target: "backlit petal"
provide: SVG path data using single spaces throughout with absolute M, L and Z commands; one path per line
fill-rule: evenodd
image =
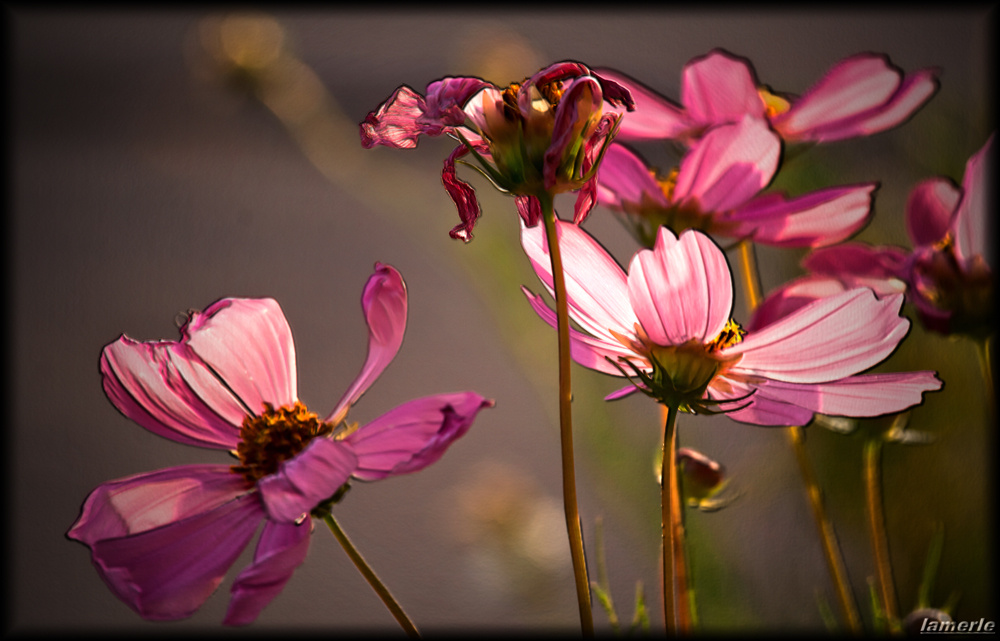
M 323 501 L 329 498 L 347 481 L 357 465 L 357 459 L 349 445 L 326 437 L 319 437 L 313 439 L 304 450 L 292 458 L 281 463 L 277 472 L 261 479 L 257 485 L 269 519 L 281 523 L 294 523 Z
M 960 261 L 967 262 L 977 255 L 984 256 L 988 265 L 992 265 L 988 242 L 992 231 L 989 227 L 989 217 L 995 213 L 993 198 L 995 193 L 992 170 L 994 162 L 992 148 L 993 135 L 991 135 L 982 149 L 972 156 L 967 163 L 963 180 L 963 195 L 952 224 L 955 240 L 955 252 Z
M 667 207 L 668 203 L 659 184 L 655 180 L 645 162 L 634 152 L 624 145 L 612 142 L 605 153 L 598 171 L 598 203 L 615 208 L 621 208 L 625 203 L 640 204 L 647 199 L 660 206 Z
M 740 121 L 747 114 L 759 118 L 764 117 L 764 105 L 757 91 L 757 85 L 748 62 L 720 50 L 716 50 L 703 57 L 694 59 L 685 66 L 682 75 L 681 100 L 690 119 L 706 125 Z
M 422 115 L 425 105 L 424 98 L 405 85 L 399 87 L 386 102 L 375 111 L 369 113 L 360 126 L 360 136 L 363 147 L 369 149 L 378 144 L 396 148 L 416 148 L 418 137 L 424 130 L 417 122 L 417 118 Z
M 638 81 L 618 71 L 610 69 L 600 69 L 595 72 L 602 78 L 610 79 L 627 89 L 635 105 L 635 110 L 624 114 L 616 137 L 624 141 L 675 139 L 683 137 L 692 127 L 683 110 L 669 100 Z
M 962 194 L 958 187 L 949 179 L 942 177 L 934 177 L 921 182 L 911 191 L 906 204 L 906 225 L 908 233 L 914 245 L 932 245 L 941 241 L 948 232 L 951 221 Z
M 826 415 L 853 417 L 869 417 L 898 412 L 921 403 L 923 393 L 940 389 L 943 383 L 930 371 L 859 375 L 828 383 L 814 384 L 801 384 L 770 381 L 759 389 L 755 397 L 769 398 L 793 404 Z

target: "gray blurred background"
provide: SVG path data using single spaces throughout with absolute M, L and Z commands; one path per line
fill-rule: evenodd
M 16 633 L 120 631 L 148 634 L 194 631 L 243 635 L 258 630 L 398 632 L 398 627 L 328 532 L 318 522 L 308 559 L 251 629 L 222 628 L 231 580 L 250 558 L 251 545 L 216 594 L 190 620 L 147 624 L 105 589 L 82 545 L 64 538 L 88 492 L 103 481 L 178 464 L 220 461 L 219 453 L 178 445 L 146 432 L 118 413 L 102 394 L 98 369 L 100 349 L 123 333 L 140 340 L 176 339 L 175 315 L 228 296 L 275 297 L 289 320 L 297 348 L 300 398 L 321 415 L 331 408 L 362 365 L 367 344 L 359 293 L 377 260 L 399 268 L 410 289 L 410 324 L 399 356 L 353 411 L 365 421 L 415 396 L 471 388 L 498 401 L 437 464 L 417 474 L 354 487 L 336 511 L 341 524 L 423 632 L 579 630 L 561 505 L 554 332 L 532 314 L 517 286 L 540 287 L 519 251 L 514 203 L 471 174 L 485 211 L 470 245 L 447 237 L 458 217 L 438 178 L 450 143 L 428 138 L 416 150 L 360 149 L 356 124 L 402 83 L 419 90 L 443 75 L 476 75 L 504 85 L 559 59 L 617 68 L 676 99 L 683 64 L 717 46 L 751 59 L 760 80 L 778 91 L 803 92 L 840 58 L 863 51 L 884 52 L 904 70 L 940 66 L 942 89 L 912 121 L 891 132 L 810 150 L 809 160 L 788 169 L 788 184 L 811 187 L 879 179 L 875 221 L 858 238 L 907 246 L 902 214 L 907 193 L 918 180 L 940 172 L 960 181 L 966 160 L 994 129 L 993 12 L 990 5 L 915 11 L 529 11 L 519 7 L 501 11 L 276 11 L 239 24 L 212 10 L 75 11 L 8 7 L 10 159 L 8 386 L 12 410 L 7 443 L 6 632 Z M 701 624 L 704 631 L 824 631 L 823 607 L 837 608 L 794 459 L 782 431 L 743 425 L 722 417 L 680 417 L 680 439 L 727 466 L 732 503 L 714 513 L 688 509 L 689 551 Z M 888 526 L 900 607 L 912 609 L 935 523 L 945 526 L 945 545 L 932 606 L 961 593 L 952 614 L 959 619 L 995 619 L 991 418 L 972 344 L 929 335 L 916 326 L 884 370 L 937 369 L 946 387 L 913 412 L 911 427 L 934 434 L 932 446 L 887 446 L 883 457 Z M 637 582 L 643 585 L 654 631 L 662 627 L 658 577 L 659 510 L 653 458 L 659 436 L 659 408 L 640 395 L 610 404 L 600 400 L 621 382 L 574 366 L 579 496 L 592 578 L 596 578 L 596 523 L 601 520 L 608 578 L 620 619 L 631 621 Z M 812 425 L 806 442 L 827 496 L 861 612 L 870 621 L 868 579 L 875 573 L 864 515 L 860 432 L 843 436 Z M 608 212 L 597 208 L 585 226 L 625 263 L 636 245 Z M 796 275 L 802 252 L 758 250 L 766 289 Z M 241 36 L 257 48 L 227 50 L 221 44 L 232 25 L 257 25 Z M 234 56 L 260 73 L 232 73 Z M 610 632 L 607 614 L 594 607 L 599 631 Z

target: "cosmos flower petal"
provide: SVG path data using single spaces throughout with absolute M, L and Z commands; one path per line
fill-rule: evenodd
M 454 149 L 444 162 L 442 173 L 442 182 L 447 192 L 455 204 L 459 214 L 461 222 L 448 232 L 452 238 L 470 242 L 473 237 L 472 230 L 481 215 L 481 209 L 475 191 L 472 186 L 457 177 L 455 164 L 457 159 L 469 153 L 469 148 L 463 145 Z
M 360 136 L 363 147 L 369 149 L 377 145 L 381 145 L 397 148 L 416 148 L 419 135 L 423 132 L 423 127 L 417 123 L 417 119 L 423 114 L 425 106 L 425 98 L 405 85 L 397 88 L 390 98 L 375 111 L 368 114 L 366 118 L 360 125 Z
M 326 420 L 333 423 L 339 423 L 353 404 L 361 397 L 395 357 L 401 345 L 406 326 L 408 305 L 406 286 L 399 272 L 394 267 L 376 262 L 374 273 L 369 277 L 362 294 L 362 307 L 369 333 L 368 350 L 366 360 L 358 376 L 341 398 Z
M 703 343 L 711 340 L 720 333 L 729 320 L 733 302 L 732 281 L 725 255 L 707 235 L 686 229 L 678 239 L 667 227 L 660 227 L 654 250 L 641 250 L 635 254 L 629 267 L 628 280 L 629 299 L 642 327 L 652 342 L 662 345 L 676 345 L 693 339 Z
M 991 135 L 982 149 L 972 156 L 967 163 L 963 180 L 962 198 L 957 209 L 952 225 L 954 235 L 956 257 L 963 263 L 970 261 L 975 255 L 984 256 L 988 265 L 992 264 L 987 243 L 992 230 L 988 228 L 988 223 L 994 204 L 993 160 L 992 143 L 994 136 Z
M 202 312 L 194 312 L 182 329 L 184 341 L 226 384 L 251 412 L 259 412 L 266 402 L 276 406 L 291 405 L 297 398 L 296 360 L 291 331 L 279 304 L 272 299 L 243 299 L 231 298 L 218 301 Z
M 339 441 L 324 436 L 313 439 L 299 454 L 282 462 L 276 472 L 260 479 L 257 484 L 269 520 L 280 523 L 295 523 L 319 504 L 332 496 L 349 478 L 357 466 L 357 458 L 350 447 Z
M 566 283 L 567 300 L 571 318 L 592 334 L 614 340 L 609 330 L 631 333 L 636 319 L 629 302 L 625 272 L 598 242 L 576 225 L 558 220 L 556 224 Z M 535 272 L 549 291 L 553 291 L 551 265 L 544 225 L 529 228 L 522 225 L 521 242 Z
M 573 79 L 565 91 L 556 108 L 550 145 L 544 153 L 543 174 L 546 189 L 552 190 L 558 182 L 558 172 L 564 161 L 571 145 L 580 144 L 582 131 L 588 126 L 594 114 L 599 114 L 602 108 L 603 96 L 599 82 L 593 76 L 582 76 Z
M 727 122 L 738 122 L 746 113 L 760 119 L 764 117 L 764 105 L 757 91 L 757 85 L 749 64 L 720 50 L 714 50 L 706 56 L 693 60 L 685 66 L 682 74 L 681 101 L 687 110 L 689 118 L 706 125 Z
M 668 203 L 660 186 L 653 177 L 645 162 L 634 152 L 624 145 L 612 142 L 606 151 L 600 167 L 598 193 L 597 191 L 598 202 L 607 206 L 620 208 L 626 203 L 640 204 L 647 200 L 661 207 L 667 207 Z
M 756 242 L 781 247 L 817 247 L 830 245 L 845 240 L 861 229 L 871 218 L 872 194 L 877 186 L 875 183 L 822 189 L 787 200 L 780 194 L 756 198 L 726 217 L 726 221 L 735 225 L 730 235 L 736 237 L 750 237 Z
M 239 441 L 239 426 L 247 413 L 228 387 L 184 344 L 175 342 L 138 342 L 125 335 L 103 349 L 100 361 L 103 387 L 108 397 L 119 411 L 153 433 L 181 443 L 209 448 L 230 449 Z
M 921 182 L 911 191 L 906 204 L 906 226 L 911 239 L 915 245 L 932 245 L 942 240 L 948 232 L 952 217 L 962 195 L 958 187 L 949 179 L 942 177 L 934 177 Z
M 780 138 L 770 130 L 764 120 L 747 116 L 737 123 L 720 125 L 711 129 L 689 149 L 681 161 L 672 200 L 679 205 L 687 205 L 704 212 L 721 212 L 733 209 L 746 203 L 769 183 L 777 170 L 781 148 Z
M 223 624 L 228 625 L 245 625 L 253 622 L 264 608 L 280 593 L 298 566 L 304 562 L 309 548 L 310 535 L 313 529 L 312 521 L 300 524 L 291 524 L 267 522 L 258 541 L 253 562 L 238 575 L 231 590 L 232 595 Z
M 232 474 L 223 466 L 186 466 L 138 475 L 100 485 L 87 499 L 81 517 L 67 535 L 91 547 L 93 562 L 102 578 L 114 594 L 144 618 L 152 620 L 172 620 L 190 616 L 213 593 L 255 532 L 264 514 L 257 496 L 246 492 L 242 478 Z
M 856 242 L 841 244 L 826 248 L 817 249 L 805 257 L 802 262 L 803 267 L 816 274 L 840 278 L 846 282 L 853 282 L 871 287 L 880 295 L 899 291 L 897 286 L 880 286 L 878 282 L 893 279 L 904 279 L 906 274 L 907 253 L 900 248 L 888 246 L 876 247 L 863 243 Z
M 722 351 L 725 356 L 742 355 L 740 362 L 732 366 L 731 371 L 745 376 L 757 376 L 794 383 L 823 383 L 853 375 L 871 367 L 888 357 L 908 331 L 909 322 L 898 314 L 904 298 L 897 293 L 878 300 L 869 288 L 858 288 L 813 302 L 748 336 L 741 342 Z
M 726 408 L 726 416 L 739 422 L 765 426 L 798 426 L 805 425 L 814 418 L 812 411 L 781 398 L 771 397 L 763 393 L 762 389 L 769 385 L 771 381 L 764 381 L 752 387 L 741 381 L 724 379 L 728 390 L 726 394 L 710 393 L 711 397 L 716 400 L 723 400 L 727 398 L 738 398 L 751 394 L 748 398 L 735 402 L 734 407 Z
M 683 109 L 640 82 L 616 70 L 604 68 L 595 70 L 599 78 L 612 80 L 626 89 L 634 102 L 635 110 L 624 115 L 616 138 L 625 141 L 672 139 L 681 138 L 692 126 Z
M 354 478 L 370 481 L 420 470 L 438 460 L 452 443 L 467 432 L 480 409 L 494 406 L 494 402 L 472 392 L 448 393 L 413 400 L 403 404 L 358 429 L 346 437 L 345 441 L 351 445 L 357 458 L 357 467 L 353 473 Z

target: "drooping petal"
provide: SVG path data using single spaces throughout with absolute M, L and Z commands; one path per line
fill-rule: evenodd
M 556 219 L 556 226 L 565 277 L 568 305 L 571 317 L 587 332 L 614 341 L 609 330 L 630 333 L 637 320 L 629 302 L 626 275 L 610 254 L 594 239 L 577 225 Z M 521 238 L 522 246 L 539 278 L 551 293 L 553 289 L 552 270 L 544 226 L 529 228 L 522 225 Z
M 872 194 L 877 187 L 876 183 L 822 189 L 787 200 L 783 195 L 775 194 L 755 198 L 725 218 L 726 223 L 736 223 L 729 235 L 737 237 L 749 236 L 757 243 L 781 247 L 817 247 L 829 245 L 845 240 L 861 229 L 871 218 Z
M 467 183 L 458 179 L 455 166 L 456 160 L 469 152 L 465 144 L 455 148 L 443 163 L 442 181 L 445 188 L 455 204 L 462 222 L 453 228 L 449 233 L 452 238 L 458 239 L 468 242 L 473 239 L 472 230 L 481 214 L 481 210 L 474 189 Z
M 326 420 L 333 423 L 339 423 L 353 404 L 361 397 L 395 357 L 401 345 L 407 321 L 407 293 L 405 283 L 397 270 L 389 265 L 376 262 L 374 274 L 369 277 L 362 294 L 362 307 L 369 332 L 367 358 L 358 376 L 344 394 Z
M 353 474 L 356 479 L 371 481 L 401 474 L 415 472 L 438 460 L 452 443 L 467 432 L 480 410 L 495 405 L 493 401 L 471 391 L 431 396 L 410 401 L 386 413 L 347 436 L 345 441 L 351 445 L 357 458 L 357 467 Z
M 757 84 L 748 61 L 733 56 L 721 50 L 715 50 L 703 57 L 694 59 L 685 66 L 682 74 L 681 101 L 687 111 L 688 118 L 704 125 L 740 122 L 746 114 L 761 119 L 764 115 L 764 105 L 757 91 Z
M 266 522 L 256 548 L 253 563 L 239 574 L 231 589 L 232 596 L 223 623 L 227 625 L 245 625 L 253 622 L 264 608 L 280 593 L 296 569 L 306 559 L 313 523 L 311 519 L 299 524 Z
M 641 250 L 634 255 L 629 268 L 628 279 L 629 300 L 640 323 L 652 342 L 662 346 L 677 345 L 692 339 L 704 343 L 718 335 L 729 320 L 733 302 L 732 280 L 725 255 L 707 235 L 688 229 L 677 238 L 667 227 L 660 227 L 654 250 Z
M 375 111 L 369 113 L 360 126 L 360 134 L 362 146 L 367 149 L 380 145 L 396 148 L 416 148 L 419 135 L 425 130 L 416 120 L 423 114 L 425 103 L 424 97 L 405 85 L 397 88 L 390 98 Z
M 292 405 L 297 399 L 296 358 L 291 331 L 278 303 L 272 299 L 231 299 L 219 300 L 201 313 L 193 313 L 182 328 L 183 340 L 225 383 L 249 409 L 255 413 L 261 411 L 265 402 L 277 406 Z
M 956 255 L 966 269 L 968 262 L 978 255 L 985 257 L 987 265 L 992 265 L 992 258 L 988 241 L 991 231 L 989 221 L 990 214 L 995 214 L 993 197 L 995 192 L 994 187 L 992 169 L 994 162 L 992 148 L 993 135 L 991 135 L 982 149 L 972 156 L 967 163 L 963 180 L 963 195 L 951 225 L 954 234 Z
M 526 227 L 534 227 L 539 224 L 542 218 L 541 204 L 537 197 L 528 195 L 515 195 L 515 204 L 520 217 Z
M 591 76 L 584 76 L 573 79 L 556 106 L 554 121 L 552 126 L 551 143 L 544 154 L 543 173 L 545 188 L 551 190 L 560 182 L 560 178 L 565 178 L 560 171 L 569 163 L 571 168 L 575 158 L 574 147 L 581 144 L 582 131 L 602 112 L 602 93 L 597 79 Z
M 152 620 L 180 619 L 192 615 L 220 584 L 226 573 L 252 537 L 264 515 L 258 495 L 247 492 L 242 478 L 229 472 L 228 467 L 203 465 L 172 468 L 113 481 L 98 487 L 87 499 L 81 517 L 67 535 L 90 546 L 95 567 L 112 592 L 144 618 Z
M 914 245 L 932 245 L 941 241 L 949 230 L 949 226 L 962 194 L 958 187 L 949 179 L 942 177 L 934 177 L 921 182 L 911 191 L 906 204 L 906 225 L 908 233 Z
M 106 394 L 119 411 L 153 433 L 184 444 L 221 449 L 232 449 L 239 440 L 239 427 L 247 412 L 230 391 L 186 345 L 174 342 L 139 342 L 124 336 L 104 348 L 100 361 L 103 386 Z
M 600 165 L 598 176 L 598 202 L 609 207 L 622 208 L 625 203 L 640 204 L 647 200 L 664 208 L 669 206 L 661 188 L 652 175 L 649 167 L 637 154 L 624 145 L 612 142 L 608 147 Z
M 904 297 L 896 294 L 878 300 L 869 288 L 859 288 L 818 300 L 744 338 L 742 342 L 721 351 L 722 356 L 742 355 L 742 359 L 729 370 L 733 376 L 757 376 L 794 383 L 825 383 L 857 374 L 879 363 L 891 354 L 908 331 L 909 321 L 898 314 Z
M 417 124 L 421 126 L 421 133 L 432 136 L 440 135 L 449 128 L 463 125 L 467 117 L 464 108 L 474 95 L 492 85 L 480 79 L 472 77 L 445 77 L 428 85 L 422 111 L 416 119 Z
M 624 114 L 617 135 L 620 140 L 629 141 L 672 139 L 679 139 L 685 136 L 694 125 L 688 120 L 683 109 L 640 82 L 616 70 L 604 69 L 595 70 L 600 78 L 612 80 L 628 91 L 635 105 L 634 111 Z
M 281 523 L 294 523 L 319 504 L 332 496 L 349 478 L 357 466 L 357 458 L 348 444 L 325 437 L 319 437 L 313 439 L 303 451 L 280 464 L 278 471 L 259 480 L 257 486 L 268 516 L 271 520 Z
M 589 180 L 578 190 L 576 199 L 574 205 L 574 212 L 573 223 L 579 225 L 586 219 L 596 203 L 598 182 L 596 176 Z
M 722 125 L 712 128 L 690 148 L 681 161 L 672 201 L 681 206 L 687 205 L 705 213 L 721 212 L 733 209 L 745 203 L 770 183 L 777 169 L 781 148 L 780 138 L 767 125 L 764 120 L 747 116 L 738 123 Z

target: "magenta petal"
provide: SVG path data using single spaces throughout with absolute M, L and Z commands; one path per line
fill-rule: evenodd
M 737 384 L 733 387 L 736 393 L 726 398 L 731 398 L 738 395 L 743 396 L 753 390 L 752 395 L 746 400 L 740 401 L 735 407 L 741 409 L 727 409 L 726 416 L 739 422 L 765 426 L 799 426 L 806 425 L 813 417 L 813 412 L 808 409 L 784 400 L 772 398 L 763 393 L 770 381 L 765 381 L 752 388 Z M 749 399 L 750 403 L 747 407 L 740 407 L 746 404 Z
M 747 114 L 759 118 L 764 117 L 764 105 L 757 91 L 757 85 L 749 64 L 743 59 L 734 57 L 720 50 L 715 50 L 704 57 L 693 60 L 685 66 L 682 76 L 681 99 L 690 119 L 706 125 L 740 121 Z
M 469 152 L 468 147 L 462 145 L 455 148 L 444 162 L 442 173 L 442 183 L 455 204 L 462 222 L 453 228 L 449 233 L 452 238 L 468 242 L 472 240 L 472 230 L 481 214 L 481 210 L 474 189 L 467 183 L 457 178 L 455 164 L 456 160 Z
M 594 114 L 599 114 L 602 107 L 602 94 L 598 80 L 590 75 L 574 79 L 565 90 L 556 108 L 550 145 L 544 154 L 543 169 L 543 176 L 546 189 L 553 189 L 560 180 L 558 173 L 565 163 L 567 149 L 579 143 L 583 131 Z
M 770 182 L 777 169 L 781 148 L 780 140 L 763 120 L 747 116 L 738 123 L 718 126 L 711 129 L 693 145 L 681 161 L 672 200 L 679 205 L 690 205 L 705 213 L 722 212 L 735 208 L 747 202 Z
M 423 112 L 416 119 L 422 129 L 421 133 L 433 136 L 440 135 L 449 127 L 464 125 L 467 115 L 463 108 L 473 96 L 484 88 L 492 85 L 478 78 L 468 77 L 447 77 L 428 84 Z
M 617 143 L 611 143 L 605 153 L 598 171 L 598 201 L 607 206 L 621 209 L 625 203 L 640 204 L 646 199 L 664 208 L 669 206 L 661 188 L 653 177 L 647 164 L 634 152 L 627 147 Z
M 983 256 L 990 265 L 992 257 L 988 255 L 987 239 L 991 238 L 988 218 L 995 215 L 995 201 L 995 187 L 992 171 L 994 165 L 992 147 L 993 135 L 991 135 L 983 147 L 967 161 L 963 181 L 963 195 L 951 225 L 954 234 L 956 256 L 963 266 L 975 256 Z
M 942 383 L 933 371 L 859 375 L 828 383 L 808 385 L 770 381 L 759 390 L 758 394 L 806 408 L 813 412 L 836 416 L 857 417 L 870 417 L 899 412 L 923 402 L 922 393 L 941 389 Z
M 358 400 L 391 362 L 401 346 L 407 319 L 407 295 L 405 283 L 397 270 L 388 265 L 376 263 L 373 275 L 369 277 L 362 294 L 362 307 L 369 332 L 368 350 L 366 360 L 358 376 L 342 397 L 326 420 L 338 424 L 353 404 Z
M 877 247 L 858 242 L 841 244 L 826 248 L 817 249 L 805 257 L 802 262 L 803 267 L 811 272 L 841 279 L 846 283 L 855 283 L 873 287 L 878 295 L 890 293 L 898 288 L 891 286 L 888 291 L 884 286 L 878 286 L 876 281 L 885 281 L 890 279 L 905 280 L 907 276 L 908 253 L 899 248 L 889 246 Z
M 661 227 L 653 250 L 641 250 L 635 254 L 629 267 L 628 280 L 629 299 L 642 327 L 653 342 L 660 345 L 676 345 L 692 340 L 704 343 L 716 337 L 729 320 L 733 302 L 732 280 L 725 255 L 707 235 L 694 230 L 685 230 L 678 239 L 667 227 Z
M 295 523 L 315 507 L 333 495 L 350 477 L 357 465 L 357 459 L 349 445 L 326 437 L 313 438 L 305 449 L 294 457 L 281 463 L 277 472 L 261 479 L 257 485 L 269 519 L 281 523 Z
M 753 332 L 767 326 L 818 299 L 842 293 L 849 288 L 839 279 L 827 276 L 817 275 L 807 275 L 789 282 L 772 291 L 754 310 L 751 322 L 745 327 L 748 331 Z
M 573 223 L 578 225 L 586 219 L 596 202 L 598 181 L 595 177 L 586 182 L 578 191 L 574 206 L 574 212 Z
M 906 203 L 906 224 L 909 235 L 914 245 L 932 245 L 942 240 L 948 232 L 952 217 L 963 194 L 952 181 L 943 177 L 936 177 L 921 181 L 911 192 Z
M 424 98 L 406 86 L 400 86 L 378 110 L 370 113 L 360 125 L 360 134 L 363 147 L 367 149 L 377 145 L 383 145 L 396 148 L 416 148 L 418 137 L 424 130 L 417 122 L 417 118 L 423 114 L 425 104 Z
M 625 141 L 676 139 L 682 138 L 693 127 L 680 107 L 641 83 L 617 71 L 609 69 L 602 69 L 597 71 L 601 79 L 610 79 L 628 91 L 635 105 L 635 110 L 624 114 L 617 135 L 618 139 Z
M 218 301 L 201 313 L 193 313 L 182 330 L 184 341 L 226 384 L 253 413 L 261 411 L 265 402 L 278 406 L 292 405 L 297 399 L 295 351 L 291 331 L 280 307 L 272 298 L 259 299 L 226 299 Z
M 541 204 L 538 198 L 534 196 L 522 195 L 515 195 L 515 204 L 520 217 L 526 227 L 534 227 L 539 224 L 542 218 Z
M 306 558 L 313 525 L 311 519 L 304 523 L 298 524 L 266 523 L 256 548 L 253 563 L 239 574 L 231 589 L 232 595 L 224 621 L 225 625 L 245 625 L 253 622 L 264 608 L 280 593 L 296 569 Z
M 103 387 L 109 399 L 122 413 L 153 433 L 181 443 L 211 448 L 232 449 L 239 440 L 239 429 L 246 412 L 229 390 L 186 345 L 174 342 L 138 342 L 124 336 L 104 348 L 100 361 Z
M 438 460 L 453 441 L 467 433 L 480 409 L 494 406 L 494 401 L 484 398 L 473 392 L 436 395 L 410 401 L 401 405 L 348 435 L 345 440 L 353 447 L 358 463 L 353 476 L 366 482 L 401 474 L 415 472 Z
M 871 183 L 866 185 L 849 186 L 823 189 L 786 200 L 779 194 L 756 198 L 738 209 L 724 220 L 736 224 L 730 235 L 737 237 L 749 236 L 757 243 L 781 247 L 817 247 L 829 245 L 845 240 L 861 229 L 871 218 L 872 194 L 878 185 Z
M 226 572 L 249 542 L 264 515 L 258 496 L 246 492 L 242 480 L 222 466 L 188 466 L 139 475 L 101 485 L 88 498 L 81 517 L 67 535 L 91 547 L 93 563 L 108 586 L 118 597 L 146 619 L 167 620 L 187 617 L 197 610 L 219 585 Z

